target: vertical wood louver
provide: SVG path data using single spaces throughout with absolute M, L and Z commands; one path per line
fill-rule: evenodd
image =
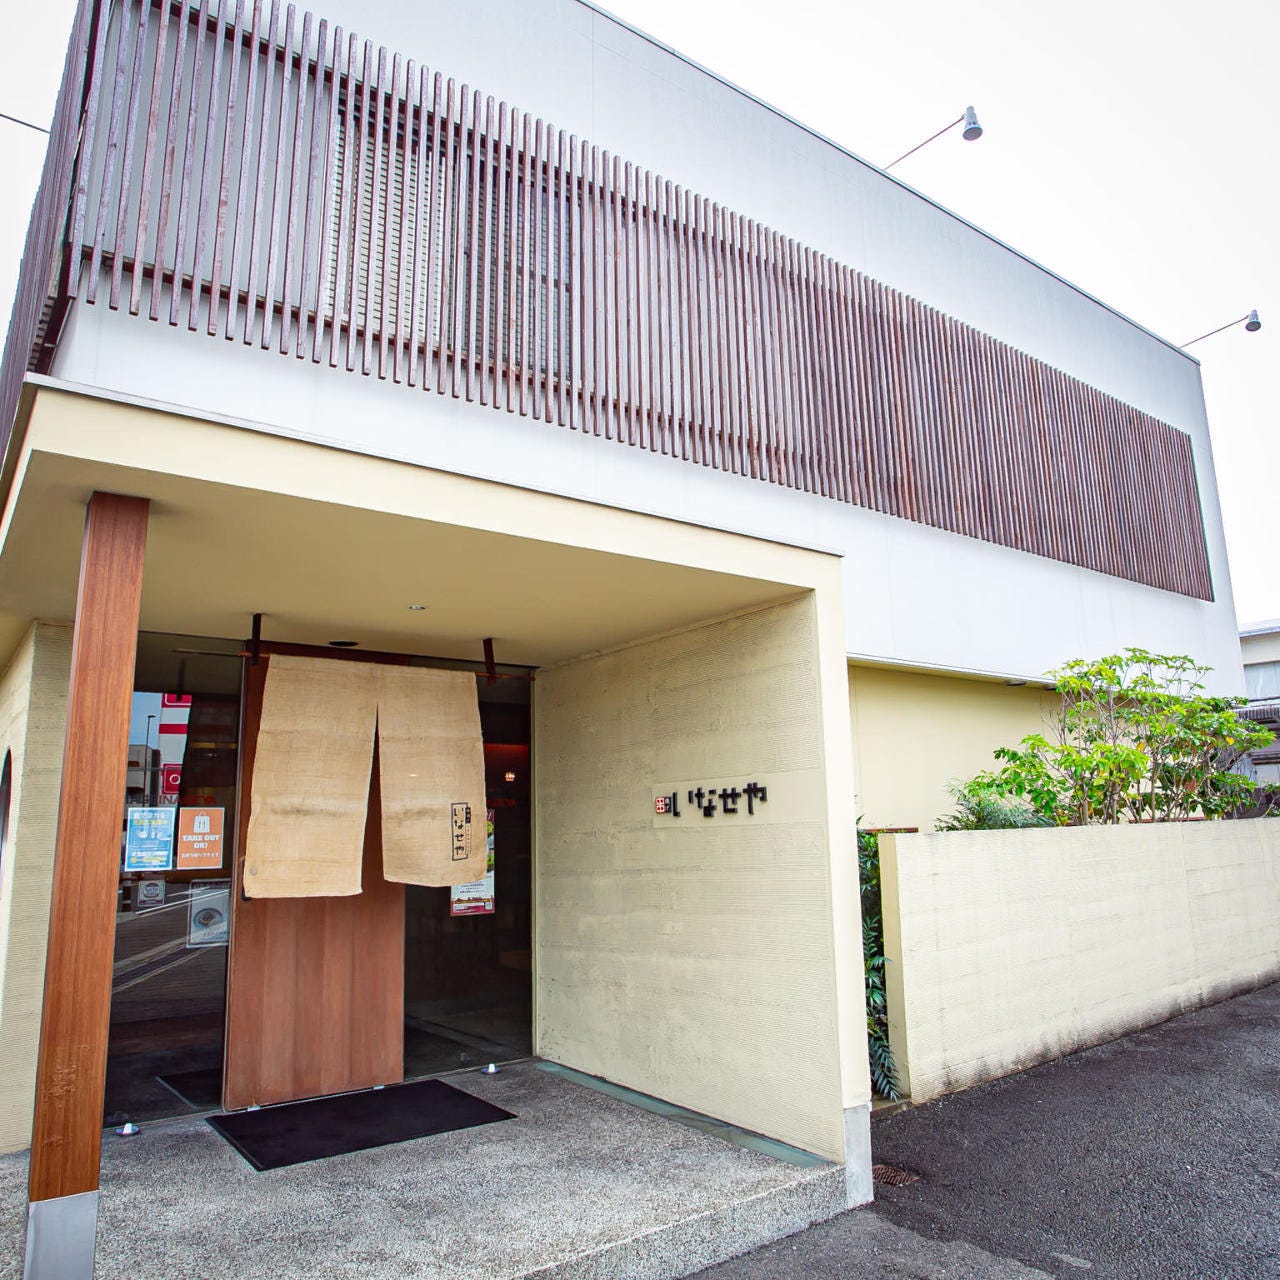
M 85 269 L 68 284 L 88 301 L 482 404 L 694 463 L 815 494 L 1203 599 L 1213 598 L 1191 439 L 1184 433 L 777 232 L 455 80 L 273 1 L 222 5 L 118 1 L 93 72 L 98 124 L 86 130 L 71 224 Z

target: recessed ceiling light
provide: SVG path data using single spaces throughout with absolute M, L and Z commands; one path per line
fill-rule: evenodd
M 356 640 L 332 640 L 327 643 L 332 647 L 343 648 L 348 648 L 357 647 L 360 642 Z
M 428 607 L 423 604 L 410 604 L 408 607 L 409 611 L 425 611 Z

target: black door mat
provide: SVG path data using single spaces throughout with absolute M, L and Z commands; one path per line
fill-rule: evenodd
M 511 1113 L 436 1079 L 211 1117 L 207 1120 L 259 1172 L 513 1118 Z
M 188 1105 L 198 1110 L 219 1109 L 222 1104 L 222 1068 L 215 1067 L 207 1069 L 168 1073 L 156 1076 L 157 1080 Z

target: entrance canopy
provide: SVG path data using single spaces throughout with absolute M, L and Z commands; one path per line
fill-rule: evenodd
M 25 436 L 12 459 L 0 550 L 0 647 L 11 648 L 30 618 L 70 619 L 74 615 L 77 567 L 86 501 L 94 490 L 149 498 L 151 511 L 140 629 L 192 635 L 244 637 L 255 612 L 264 613 L 263 635 L 273 641 L 317 644 L 355 640 L 360 648 L 479 660 L 484 638 L 492 636 L 498 662 L 543 666 L 792 596 L 825 583 L 838 585 L 835 557 L 575 501 L 50 388 L 38 388 L 27 407 Z
M 238 641 L 261 613 L 265 641 L 478 662 L 491 638 L 497 663 L 540 667 L 537 742 L 547 747 L 533 803 L 540 861 L 534 971 L 585 998 L 540 1003 L 534 1048 L 546 1056 L 828 1157 L 843 1159 L 850 1113 L 865 1120 L 867 1093 L 840 561 L 833 555 L 337 449 L 321 443 L 187 416 L 173 408 L 123 403 L 45 381 L 29 389 L 5 476 L 7 497 L 0 529 L 0 646 L 10 647 L 32 618 L 86 621 L 75 599 L 86 503 L 145 502 L 148 510 L 137 632 Z M 735 818 L 666 831 L 654 795 L 687 797 L 709 787 L 771 796 L 757 823 Z M 586 989 L 605 969 L 568 963 L 591 950 L 577 934 L 616 917 L 630 959 L 610 1005 Z M 695 1035 L 716 1001 L 715 1054 Z M 653 1070 L 652 1044 L 677 1044 L 681 1048 Z M 761 1088 L 761 1043 L 771 1046 L 768 1088 Z M 101 674 L 85 667 L 78 680 L 89 686 Z

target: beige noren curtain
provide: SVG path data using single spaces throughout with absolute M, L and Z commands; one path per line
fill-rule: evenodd
M 389 881 L 432 886 L 452 885 L 480 879 L 486 867 L 484 762 L 475 677 L 466 672 L 275 655 L 269 659 L 252 779 L 251 812 L 246 845 L 244 886 L 249 897 L 346 896 L 360 892 L 363 842 L 375 732 L 379 749 L 384 877 Z

